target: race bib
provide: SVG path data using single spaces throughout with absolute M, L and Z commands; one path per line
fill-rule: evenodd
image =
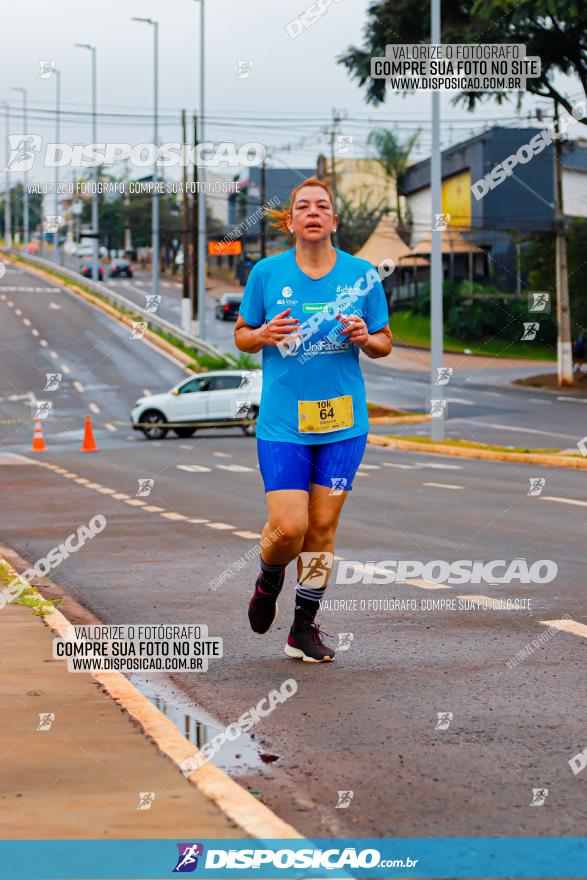
M 353 427 L 354 420 L 352 394 L 323 400 L 309 401 L 298 400 L 298 426 L 300 433 L 319 433 L 335 431 Z

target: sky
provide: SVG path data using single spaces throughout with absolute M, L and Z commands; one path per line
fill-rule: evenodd
M 430 93 L 419 93 L 404 99 L 390 94 L 382 107 L 367 106 L 362 89 L 335 59 L 351 45 L 361 45 L 368 0 L 334 0 L 322 17 L 293 40 L 285 27 L 311 4 L 306 0 L 206 0 L 205 52 L 206 74 L 206 140 L 263 143 L 277 166 L 314 167 L 318 152 L 328 152 L 333 107 L 343 116 L 338 133 L 354 137 L 350 157 L 374 155 L 366 140 L 370 130 L 382 126 L 393 127 L 403 140 L 418 129 L 421 133 L 411 159 L 424 159 L 430 152 Z M 90 53 L 74 47 L 74 42 L 93 43 L 98 49 L 98 111 L 109 116 L 99 119 L 98 141 L 138 143 L 152 140 L 153 28 L 130 20 L 132 16 L 151 17 L 159 22 L 160 48 L 160 142 L 181 141 L 180 112 L 183 107 L 191 114 L 199 104 L 200 1 L 194 0 L 20 0 L 19 4 L 2 3 L 2 51 L 0 55 L 0 100 L 10 101 L 14 133 L 25 130 L 19 116 L 21 97 L 9 88 L 22 85 L 28 89 L 30 132 L 54 140 L 55 78 L 37 79 L 41 61 L 54 60 L 61 72 L 61 139 L 69 143 L 90 142 Z M 442 145 L 458 142 L 494 123 L 514 125 L 517 113 L 513 102 L 501 108 L 490 102 L 472 114 L 451 104 L 452 93 L 441 95 Z M 239 78 L 237 74 L 240 61 L 253 61 L 249 77 Z M 560 78 L 569 95 L 580 95 L 576 81 Z M 538 103 L 532 96 L 524 98 L 524 115 Z M 51 179 L 51 173 L 34 170 L 36 179 Z

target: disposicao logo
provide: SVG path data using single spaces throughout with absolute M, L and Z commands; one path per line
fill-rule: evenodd
M 199 843 L 178 843 L 176 845 L 179 853 L 176 866 L 173 870 L 174 873 L 183 873 L 194 872 L 197 868 L 199 857 L 203 856 L 204 848 L 203 844 Z

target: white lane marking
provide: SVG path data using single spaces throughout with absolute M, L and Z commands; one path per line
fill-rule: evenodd
M 123 502 L 130 506 L 137 507 L 142 507 L 146 506 L 147 503 L 137 498 L 130 498 L 126 500 Z
M 206 527 L 219 530 L 235 530 L 235 526 L 219 522 L 209 522 Z
M 245 530 L 241 531 L 234 531 L 233 534 L 242 538 L 251 540 L 260 538 L 261 534 L 248 531 Z
M 58 355 L 57 352 L 53 351 L 50 351 L 50 356 L 55 359 L 58 359 Z
M 87 407 L 95 414 L 99 414 L 101 412 L 100 408 L 96 403 L 90 402 Z
M 208 519 L 198 518 L 189 518 L 189 522 L 195 524 L 204 524 L 209 522 L 209 520 Z
M 164 508 L 154 505 L 148 505 L 143 508 L 144 511 L 151 512 L 155 512 L 160 513 L 158 512 L 164 511 Z
M 583 403 L 583 404 L 587 403 L 587 400 L 579 398 L 561 396 L 557 396 L 557 400 L 572 402 L 577 403 Z
M 144 389 L 143 390 L 143 396 L 151 396 L 152 394 L 151 390 L 146 388 Z
M 75 482 L 83 485 L 86 484 L 90 483 L 90 480 L 86 478 L 82 477 L 79 477 L 74 480 Z
M 49 305 L 49 309 L 56 310 L 61 310 L 62 306 L 54 302 L 50 302 Z
M 430 582 L 417 578 L 412 579 L 406 579 L 405 583 L 425 589 L 429 590 L 442 589 L 450 589 L 450 585 L 434 582 Z
M 420 467 L 426 467 L 435 469 L 452 470 L 459 470 L 463 469 L 463 465 L 457 465 L 440 463 L 422 462 L 413 463 Z
M 587 501 L 584 501 L 576 499 L 572 499 L 554 496 L 540 496 L 542 500 L 547 500 L 554 501 L 560 503 L 569 504 L 579 506 L 587 506 Z
M 78 392 L 82 392 L 85 390 L 85 386 L 78 380 L 74 380 L 73 385 L 73 386 Z
M 194 445 L 190 445 L 180 444 L 179 448 L 183 450 L 190 451 L 196 448 L 195 447 Z
M 568 632 L 585 637 L 587 637 L 587 627 L 586 625 L 573 620 L 557 619 L 555 620 L 541 620 L 540 624 L 554 628 L 559 630 Z
M 39 336 L 39 331 L 34 328 L 31 330 L 31 334 L 36 337 Z
M 71 372 L 69 367 L 65 364 L 61 364 L 60 367 L 63 372 L 63 373 L 68 374 Z
M 1 293 L 0 296 L 0 300 L 5 301 L 6 301 L 6 295 L 3 293 Z
M 464 488 L 463 486 L 457 484 L 453 484 L 434 482 L 424 482 L 423 485 L 431 487 L 443 488 L 456 490 L 460 490 Z
M 367 478 L 368 476 L 368 474 L 360 471 L 359 469 L 356 473 L 356 476 L 359 477 L 363 477 Z
M 184 471 L 197 473 L 198 472 L 211 472 L 211 468 L 199 465 L 189 465 L 183 464 L 185 465 L 176 465 L 176 468 Z
M 124 493 L 117 493 L 112 496 L 112 497 L 117 500 L 125 500 L 131 497 Z
M 28 327 L 32 326 L 31 325 L 31 321 L 27 318 L 24 318 L 23 320 L 23 324 Z
M 87 488 L 94 489 L 99 489 L 103 488 L 102 484 L 97 483 L 93 482 L 91 482 L 87 484 Z M 124 497 L 128 497 L 130 496 L 126 496 Z
M 162 280 L 161 285 L 162 287 L 167 288 L 171 288 L 172 286 L 169 282 L 163 281 Z
M 466 399 L 449 397 L 445 399 L 450 403 L 455 403 L 463 405 L 475 406 L 475 402 Z
M 233 464 L 228 465 L 218 464 L 216 468 L 228 471 L 235 472 L 252 472 L 255 470 L 250 467 L 241 465 Z
M 373 470 L 380 469 L 380 465 L 375 465 L 365 464 L 361 463 L 359 466 L 359 469 L 369 470 Z
M 116 490 L 112 489 L 108 487 L 102 486 L 101 488 L 97 489 L 101 494 L 112 495 L 116 494 Z
M 40 340 L 40 345 L 43 347 L 47 347 L 48 345 L 48 344 L 47 340 L 43 339 Z
M 19 308 L 15 309 L 15 315 L 19 316 L 19 318 L 22 314 L 22 312 Z
M 382 462 L 383 466 L 399 469 L 417 469 L 417 465 L 407 464 L 394 463 L 388 462 Z
M 117 430 L 116 426 L 114 425 L 110 422 L 104 422 L 104 427 L 108 430 L 112 432 L 116 432 Z
M 553 403 L 553 401 L 549 400 L 544 400 L 540 398 L 529 398 L 529 401 L 532 402 L 544 404 L 549 404 L 549 405 Z
M 0 452 L 0 465 L 33 465 L 38 464 L 38 462 L 16 453 L 6 452 Z
M 214 451 L 212 454 L 217 457 L 227 458 L 231 458 L 232 456 L 233 455 L 224 452 L 218 451 Z
M 160 514 L 162 517 L 168 519 L 175 521 L 186 520 L 187 518 L 186 516 L 175 512 L 168 512 Z
M 486 427 L 495 428 L 508 431 L 535 434 L 554 437 L 561 437 L 575 439 L 574 435 L 565 434 L 557 432 L 551 432 L 537 429 L 533 429 L 495 423 L 485 422 L 479 420 L 467 419 L 462 419 L 464 423 Z
M 14 302 L 9 300 L 8 299 L 7 305 L 12 308 L 13 306 L 14 308 Z

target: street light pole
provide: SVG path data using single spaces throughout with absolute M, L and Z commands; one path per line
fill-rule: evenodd
M 99 280 L 99 206 L 98 183 L 98 167 L 97 164 L 94 168 L 93 183 L 94 181 L 94 191 L 92 195 L 92 224 L 93 244 L 93 259 L 92 274 L 94 282 Z M 92 82 L 91 86 L 92 96 L 92 143 L 97 143 L 97 62 L 96 47 L 90 44 L 75 43 L 75 47 L 82 48 L 91 51 L 92 55 L 91 63 L 92 69 Z
M 25 251 L 28 251 L 29 237 L 29 202 L 28 179 L 28 171 L 25 165 L 24 176 L 23 209 L 23 230 Z M 12 87 L 11 90 L 21 93 L 23 97 L 23 114 L 25 134 L 28 138 L 28 113 L 27 90 L 21 87 Z
M 444 439 L 445 416 L 443 386 L 438 383 L 443 357 L 443 273 L 440 223 L 441 205 L 441 163 L 440 140 L 440 92 L 432 91 L 432 108 L 431 189 L 431 328 L 430 332 L 431 346 L 431 384 L 430 388 L 431 424 L 431 439 L 438 441 Z M 431 44 L 441 44 L 441 19 L 440 0 L 431 0 Z
M 198 315 L 199 319 L 198 334 L 201 339 L 206 339 L 206 274 L 205 270 L 207 254 L 206 209 L 206 172 L 205 165 L 201 163 L 198 182 L 201 187 L 198 192 L 198 258 L 197 265 Z M 200 5 L 200 100 L 199 123 L 200 143 L 205 143 L 205 0 L 196 0 Z
M 55 195 L 54 206 L 55 204 L 54 231 L 54 239 L 53 246 L 54 248 L 55 262 L 60 263 L 59 238 L 59 225 L 58 221 L 59 211 L 59 166 L 56 162 L 54 175 Z M 61 72 L 54 68 L 53 72 L 56 78 L 56 118 L 55 141 L 56 145 L 60 143 L 60 103 L 61 81 Z M 41 235 L 44 235 L 42 230 Z
M 158 182 L 158 156 L 156 154 L 153 175 L 152 216 L 152 296 L 159 296 L 159 261 L 160 257 L 159 232 L 159 205 Z M 154 113 L 154 145 L 157 151 L 159 138 L 158 125 L 158 69 L 159 65 L 158 34 L 158 23 L 150 18 L 133 17 L 132 20 L 149 24 L 154 28 L 154 89 L 153 93 Z
M 10 156 L 9 141 L 10 117 L 10 108 L 8 102 L 3 101 L 1 102 L 5 107 L 5 125 L 6 133 L 7 159 L 5 171 L 6 186 L 5 199 L 5 206 L 4 221 L 5 232 L 4 237 L 5 241 L 5 245 L 9 250 L 12 246 L 11 202 L 10 189 L 10 177 L 9 160 Z

